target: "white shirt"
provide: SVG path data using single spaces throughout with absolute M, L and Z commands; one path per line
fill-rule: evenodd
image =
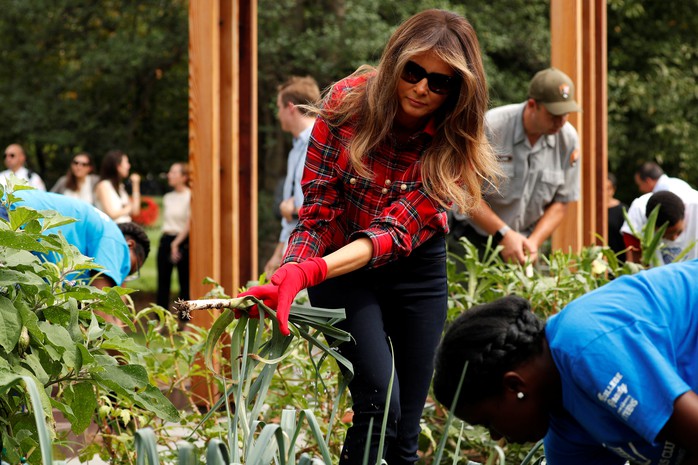
M 188 188 L 180 192 L 174 191 L 164 194 L 163 201 L 163 221 L 162 230 L 164 234 L 173 235 L 179 234 L 188 224 L 191 212 L 190 206 L 191 192 Z
M 0 182 L 3 186 L 7 186 L 7 181 L 11 174 L 21 179 L 27 180 L 29 184 L 36 189 L 46 191 L 46 188 L 44 183 L 40 176 L 36 172 L 31 172 L 31 177 L 29 170 L 23 166 L 14 173 L 8 169 L 0 172 Z
M 104 183 L 107 187 L 107 202 L 111 205 L 117 205 L 123 208 L 131 202 L 123 184 L 120 184 L 118 193 L 114 188 L 110 181 L 106 180 L 102 180 L 97 185 Z M 113 218 L 116 223 L 124 223 L 132 221 L 132 216 L 124 214 L 116 218 Z M 106 207 L 95 195 L 95 206 L 106 213 Z

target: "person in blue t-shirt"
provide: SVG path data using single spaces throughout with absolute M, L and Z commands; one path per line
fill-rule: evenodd
M 448 408 L 452 406 L 464 365 L 468 364 L 454 414 L 471 424 L 479 424 L 488 428 L 493 439 L 505 438 L 514 442 L 532 442 L 544 438 L 546 459 L 549 465 L 602 464 L 698 464 L 698 294 L 698 260 L 663 266 L 620 278 L 573 301 L 545 324 L 534 315 L 525 299 L 513 296 L 475 307 L 459 316 L 449 327 L 437 352 L 434 388 L 435 397 Z
M 21 206 L 39 210 L 53 210 L 64 216 L 77 219 L 76 222 L 48 229 L 47 234 L 56 234 L 60 231 L 68 242 L 76 247 L 83 255 L 94 258 L 94 262 L 104 268 L 93 272 L 97 275 L 91 285 L 100 288 L 110 286 L 121 285 L 129 275 L 137 273 L 149 254 L 150 242 L 145 232 L 139 225 L 132 223 L 117 224 L 105 214 L 93 206 L 81 200 L 57 194 L 36 190 L 21 190 L 13 193 L 22 200 L 13 204 L 13 209 Z M 48 261 L 57 262 L 60 257 L 51 254 L 44 256 Z

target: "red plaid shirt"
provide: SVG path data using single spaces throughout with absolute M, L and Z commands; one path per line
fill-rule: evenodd
M 365 158 L 366 166 L 373 177 L 369 179 L 358 175 L 351 166 L 346 144 L 354 135 L 354 127 L 350 123 L 333 129 L 322 119 L 318 117 L 311 134 L 302 183 L 304 202 L 299 212 L 299 223 L 290 238 L 284 262 L 300 262 L 311 257 L 325 255 L 364 235 L 373 242 L 373 257 L 367 266 L 376 267 L 404 256 L 436 234 L 445 234 L 448 230 L 446 212 L 435 200 L 428 196 L 421 181 L 420 156 L 431 142 L 435 130 L 433 120 L 422 131 L 414 134 L 405 145 L 385 140 Z M 362 83 L 367 77 L 347 78 L 335 85 L 334 94 L 340 97 L 346 90 Z

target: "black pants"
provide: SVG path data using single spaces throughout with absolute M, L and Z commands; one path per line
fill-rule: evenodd
M 163 234 L 160 241 L 157 257 L 158 275 L 157 304 L 165 308 L 169 308 L 170 300 L 171 278 L 173 269 L 176 265 L 177 269 L 178 280 L 180 288 L 179 297 L 184 300 L 189 300 L 189 243 L 187 238 L 180 244 L 179 248 L 181 255 L 181 259 L 174 265 L 171 260 L 171 244 L 177 236 L 173 235 Z
M 394 356 L 396 371 L 390 400 L 384 457 L 390 465 L 409 464 L 416 462 L 421 417 L 433 373 L 433 357 L 444 327 L 447 308 L 447 284 L 445 262 L 445 238 L 439 236 L 418 247 L 410 256 L 375 269 L 363 269 L 329 280 L 309 290 L 310 300 L 314 306 L 329 308 L 346 308 L 347 319 L 336 325 L 351 333 L 354 339 L 339 346 L 339 352 L 352 362 L 355 376 L 349 385 L 354 411 L 353 424 L 348 430 L 339 464 L 362 464 L 368 431 L 369 419 L 374 418 L 368 463 L 375 463 Z M 395 352 L 391 353 L 390 342 Z

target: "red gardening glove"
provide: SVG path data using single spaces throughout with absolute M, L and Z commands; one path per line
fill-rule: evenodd
M 327 263 L 321 258 L 315 257 L 298 264 L 292 263 L 288 263 L 280 267 L 271 278 L 271 284 L 278 286 L 278 304 L 276 308 L 280 330 L 283 335 L 289 335 L 288 322 L 290 307 L 296 296 L 303 289 L 314 286 L 322 282 L 326 279 L 327 271 Z
M 278 298 L 278 289 L 276 285 L 272 284 L 266 284 L 259 286 L 254 286 L 242 293 L 238 294 L 238 297 L 253 296 L 262 301 L 264 305 L 276 310 Z M 249 318 L 259 318 L 259 312 L 258 305 L 256 304 L 249 308 Z M 239 319 L 242 315 L 241 311 L 237 309 L 234 310 L 235 318 Z

